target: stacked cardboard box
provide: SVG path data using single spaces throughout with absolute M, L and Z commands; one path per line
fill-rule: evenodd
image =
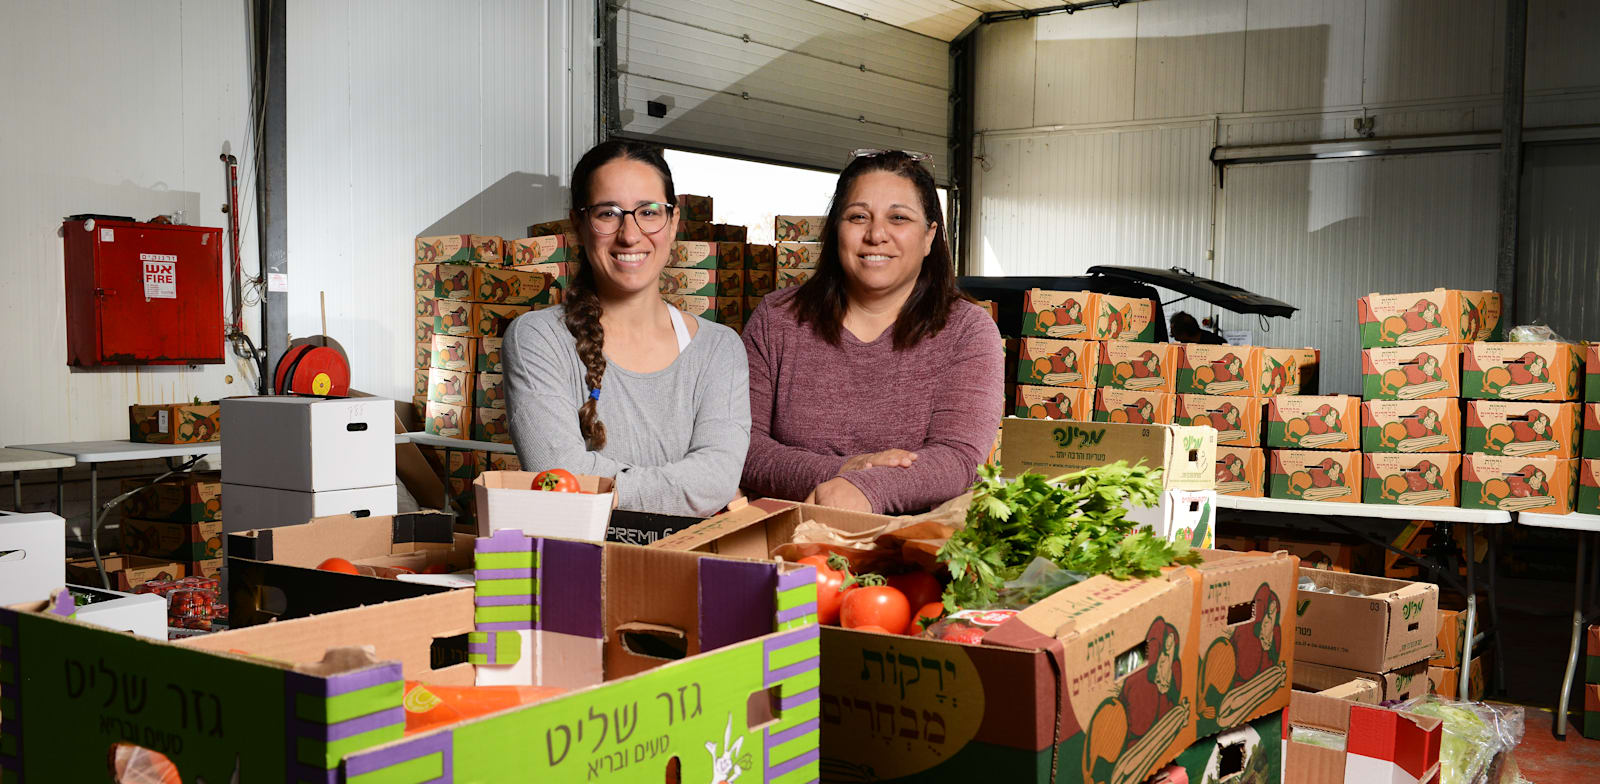
M 113 576 L 119 590 L 130 591 L 147 580 L 176 578 L 188 575 L 215 576 L 222 563 L 223 516 L 221 475 L 216 472 L 194 472 L 177 475 L 148 487 L 146 479 L 125 479 L 122 483 L 122 492 L 134 492 L 121 505 L 121 552 L 144 558 L 107 566 L 108 571 L 127 570 L 120 577 Z
M 1585 351 L 1585 375 L 1584 392 L 1582 450 L 1579 472 L 1578 495 L 1574 510 L 1582 513 L 1600 515 L 1600 344 L 1589 344 Z
M 748 230 L 742 226 L 712 223 L 715 202 L 709 197 L 680 194 L 678 198 L 680 217 L 678 232 L 672 247 L 669 261 L 660 278 L 660 291 L 664 299 L 685 312 L 741 330 L 746 316 L 745 304 Z
M 1172 357 L 1170 344 L 1154 344 L 1153 302 L 1085 292 L 1067 292 L 1032 289 L 1024 297 L 1021 333 L 1015 364 L 1014 412 L 1018 417 L 1143 424 L 1172 424 Z
M 821 235 L 827 216 L 788 216 L 780 215 L 775 217 L 774 235 L 777 242 L 775 249 L 775 273 L 774 288 L 779 289 L 799 286 L 811 278 L 821 259 Z
M 1435 585 L 1351 574 L 1301 567 L 1297 596 L 1294 683 L 1299 688 L 1318 690 L 1359 678 L 1379 684 L 1383 700 L 1402 700 L 1428 693 L 1427 663 L 1436 650 L 1439 592 Z
M 1568 343 L 1473 343 L 1464 349 L 1462 380 L 1463 395 L 1470 399 L 1467 410 L 1461 497 L 1462 507 L 1562 514 L 1574 511 L 1580 465 L 1579 436 L 1583 412 L 1578 402 L 1582 388 L 1582 349 Z
M 1357 503 L 1361 500 L 1359 423 L 1360 399 L 1347 395 L 1281 395 L 1267 399 L 1266 444 L 1271 448 L 1269 490 L 1270 497 L 1298 500 Z
M 1453 700 L 1459 699 L 1459 690 L 1465 644 L 1465 611 L 1456 609 L 1446 609 L 1441 607 L 1438 612 L 1437 638 L 1434 654 L 1429 658 L 1428 677 L 1431 693 Z M 1484 690 L 1485 652 L 1475 652 L 1468 674 L 1469 698 L 1473 700 L 1481 699 Z
M 1586 633 L 1584 678 L 1583 717 L 1581 724 L 1581 732 L 1585 738 L 1600 739 L 1600 626 L 1589 626 Z
M 745 315 L 747 320 L 762 299 L 777 289 L 777 253 L 775 245 L 747 244 L 745 248 Z

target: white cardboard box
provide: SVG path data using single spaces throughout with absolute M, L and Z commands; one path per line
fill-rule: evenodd
M 62 518 L 52 513 L 18 513 L 0 512 L 0 606 L 46 600 L 53 591 L 65 585 L 65 525 Z
M 340 515 L 373 516 L 392 516 L 397 514 L 398 491 L 395 484 L 311 493 L 231 484 L 224 482 L 222 500 L 224 534 L 289 525 L 301 525 L 315 518 Z
M 495 530 L 514 529 L 532 535 L 604 542 L 612 510 L 616 503 L 613 480 L 605 477 L 578 476 L 583 493 L 566 493 L 531 489 L 534 472 L 509 472 L 489 471 L 481 474 L 474 482 L 477 518 L 480 536 L 490 536 Z
M 227 423 L 222 450 L 224 483 L 309 492 L 393 485 L 395 481 L 394 403 L 388 399 L 369 397 L 340 399 L 278 396 L 223 399 L 222 418 Z
M 1173 490 L 1162 491 L 1157 507 L 1129 507 L 1126 517 L 1157 535 L 1172 541 L 1184 541 L 1194 548 L 1215 549 L 1215 524 L 1216 492 L 1212 490 Z
M 131 632 L 135 635 L 163 641 L 167 640 L 167 599 L 157 594 L 133 594 L 103 589 L 98 587 L 72 586 L 72 588 L 95 596 L 97 600 L 88 604 L 76 607 L 72 617 L 80 621 L 116 631 Z

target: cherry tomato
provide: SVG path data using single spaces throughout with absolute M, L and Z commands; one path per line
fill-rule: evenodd
M 343 558 L 333 557 L 325 560 L 317 567 L 318 569 L 349 574 L 360 574 L 360 572 L 353 563 Z
M 909 604 L 904 594 L 888 585 L 864 585 L 847 592 L 840 608 L 840 621 L 845 628 L 857 628 L 863 626 L 877 626 L 891 630 L 905 630 L 910 623 L 911 613 Z
M 944 605 L 940 600 L 923 604 L 913 617 L 906 634 L 911 635 L 919 635 L 944 616 Z
M 582 492 L 577 476 L 563 469 L 551 469 L 538 473 L 533 479 L 531 489 L 559 492 L 578 493 Z
M 941 600 L 943 589 L 937 578 L 927 572 L 918 570 L 887 577 L 887 584 L 902 592 L 906 597 L 911 607 L 920 608 L 927 604 Z
M 799 563 L 811 565 L 816 569 L 817 602 L 818 622 L 822 624 L 835 625 L 839 623 L 840 607 L 846 592 L 840 589 L 846 577 L 845 572 L 830 566 L 828 555 L 812 555 L 799 559 Z

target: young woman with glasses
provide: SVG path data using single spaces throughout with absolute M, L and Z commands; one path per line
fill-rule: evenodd
M 573 172 L 571 217 L 583 247 L 579 268 L 561 305 L 521 316 L 508 329 L 504 348 L 509 416 L 520 462 L 527 472 L 561 467 L 574 473 L 615 477 L 620 508 L 671 514 L 705 516 L 716 513 L 735 496 L 749 438 L 748 371 L 737 333 L 727 327 L 684 314 L 660 298 L 658 281 L 679 228 L 671 170 L 657 148 L 618 139 L 598 145 L 583 156 Z
M 861 511 L 901 513 L 927 509 L 966 491 L 995 440 L 1003 403 L 1003 343 L 990 316 L 958 291 L 932 174 L 921 163 L 927 156 L 907 152 L 859 151 L 839 178 L 822 235 L 821 258 L 814 277 L 800 287 L 772 293 L 754 310 L 743 333 L 750 366 L 752 433 L 742 484 L 753 493 Z

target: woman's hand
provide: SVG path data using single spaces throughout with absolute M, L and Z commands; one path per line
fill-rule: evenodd
M 840 474 L 850 471 L 860 470 L 877 466 L 890 466 L 906 468 L 910 467 L 917 459 L 916 453 L 900 449 L 889 449 L 876 453 L 872 453 L 853 456 L 848 459 L 840 469 Z
M 804 503 L 860 512 L 872 512 L 871 503 L 866 497 L 854 484 L 840 477 L 836 477 L 818 485 L 804 501 Z

